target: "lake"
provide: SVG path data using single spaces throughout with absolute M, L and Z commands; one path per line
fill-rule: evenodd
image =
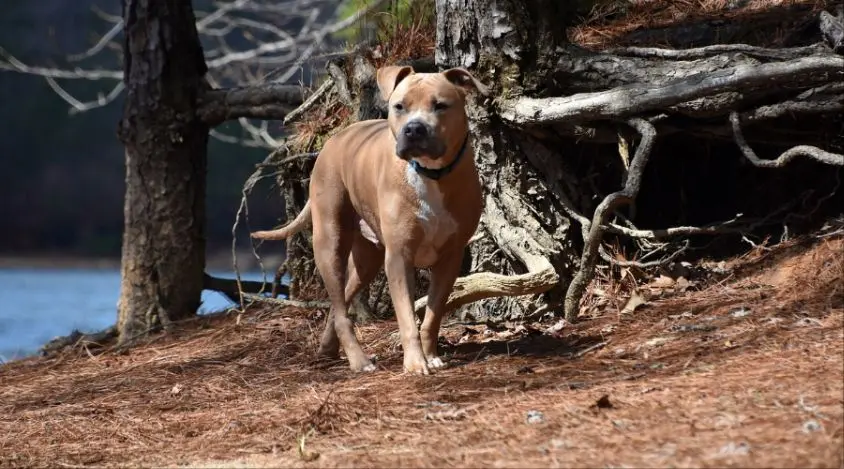
M 54 337 L 66 335 L 76 328 L 82 332 L 93 332 L 107 328 L 116 322 L 116 306 L 119 294 L 120 269 L 84 269 L 0 268 L 0 363 L 37 353 L 39 347 Z M 203 291 L 200 314 L 218 311 L 234 304 L 219 292 Z M 241 273 L 241 278 L 245 280 L 262 280 L 261 272 Z M 209 272 L 218 277 L 235 278 L 233 273 Z M 268 281 L 273 278 L 268 272 Z

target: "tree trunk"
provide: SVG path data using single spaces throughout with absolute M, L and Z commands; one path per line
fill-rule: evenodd
M 840 113 L 844 106 L 844 59 L 839 55 L 844 16 L 821 12 L 813 35 L 804 27 L 788 49 L 771 49 L 751 44 L 718 44 L 683 50 L 628 46 L 595 53 L 568 41 L 566 28 L 594 2 L 491 0 L 437 0 L 437 42 L 435 64 L 438 68 L 467 67 L 492 90 L 492 99 L 472 101 L 468 108 L 486 203 L 479 230 L 469 248 L 470 275 L 459 278 L 448 303 L 477 319 L 514 319 L 564 313 L 570 321 L 577 317 L 583 295 L 594 274 L 598 257 L 617 266 L 664 266 L 685 250 L 665 240 L 680 233 L 709 235 L 735 229 L 729 218 L 741 213 L 741 230 L 757 232 L 762 238 L 772 235 L 772 225 L 781 225 L 786 238 L 796 222 L 808 226 L 835 211 L 840 175 L 816 164 L 796 164 L 788 177 L 754 169 L 776 166 L 765 160 L 800 142 L 776 161 L 789 161 L 798 154 L 824 164 L 844 166 L 844 158 L 808 145 L 840 149 Z M 335 88 L 345 90 L 343 102 L 358 108 L 361 119 L 384 113 L 383 104 L 366 98 L 374 90 L 364 51 L 344 77 L 338 66 L 332 74 Z M 812 181 L 812 194 L 807 192 L 802 215 L 776 217 L 806 188 L 801 181 Z M 389 303 L 389 297 L 376 282 L 363 297 L 370 306 Z M 306 249 L 289 251 L 291 261 L 308 264 Z M 608 254 L 603 233 L 613 234 L 617 256 Z M 294 278 L 313 278 L 313 268 L 290 270 Z M 307 178 L 306 170 L 284 176 L 288 183 Z M 289 191 L 287 199 L 298 211 L 304 201 Z M 644 264 L 629 259 L 667 253 Z M 760 160 L 748 146 L 748 141 L 767 154 Z M 746 139 L 740 135 L 742 126 L 754 126 Z M 691 177 L 710 174 L 704 182 L 691 181 Z M 424 309 L 424 298 L 418 299 L 416 309 Z M 794 182 L 784 191 L 783 180 Z
M 506 127 L 483 105 L 469 108 L 475 142 L 475 157 L 485 189 L 485 208 L 480 228 L 484 236 L 470 246 L 473 273 L 483 271 L 514 275 L 530 272 L 539 259 L 547 259 L 557 276 L 557 284 L 544 294 L 496 298 L 467 305 L 463 311 L 474 317 L 491 319 L 518 318 L 561 309 L 566 287 L 577 265 L 578 239 L 558 200 L 566 197 L 562 189 L 566 182 L 562 159 L 553 152 L 530 134 Z M 486 0 L 438 0 L 436 4 L 438 20 L 436 62 L 440 68 L 459 66 L 471 68 L 481 81 L 492 87 L 496 96 L 535 94 L 546 88 L 557 63 L 557 48 L 564 45 L 566 26 L 574 19 L 579 7 L 579 2 L 498 0 L 493 2 Z
M 206 149 L 209 127 L 197 117 L 198 99 L 205 85 L 203 79 L 206 68 L 196 29 L 191 3 L 183 0 L 124 0 L 124 77 L 127 93 L 118 134 L 126 149 L 126 187 L 122 257 L 122 277 L 118 311 L 119 342 L 125 343 L 148 331 L 194 315 L 200 303 L 205 260 L 205 177 L 207 161 Z

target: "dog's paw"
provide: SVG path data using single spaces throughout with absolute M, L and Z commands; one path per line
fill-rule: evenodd
M 368 359 L 363 360 L 349 361 L 350 369 L 354 372 L 371 372 L 376 370 L 376 366 Z
M 371 372 L 376 370 L 376 366 L 372 363 L 370 363 L 363 366 L 358 370 L 355 371 L 362 372 Z
M 440 369 L 446 367 L 446 363 L 439 357 L 438 356 L 428 359 L 428 367 L 434 369 Z
M 409 357 L 406 357 L 404 361 L 404 367 L 407 372 L 414 374 L 428 375 L 430 373 L 427 360 L 423 357 L 421 355 L 418 359 Z

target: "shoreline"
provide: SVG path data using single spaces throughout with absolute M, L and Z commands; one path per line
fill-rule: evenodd
M 117 257 L 92 257 L 43 254 L 34 254 L 32 255 L 0 255 L 0 269 L 63 270 L 79 269 L 84 270 L 121 270 L 121 259 Z M 206 254 L 206 271 L 227 272 L 234 271 L 230 250 Z M 258 263 L 250 251 L 238 252 L 238 263 L 240 272 L 261 271 Z M 265 270 L 274 272 L 275 268 L 283 262 L 285 256 L 268 254 L 261 257 Z

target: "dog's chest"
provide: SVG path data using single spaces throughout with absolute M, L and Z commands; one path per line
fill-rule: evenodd
M 437 261 L 439 248 L 457 231 L 457 222 L 445 206 L 443 194 L 435 181 L 422 177 L 408 165 L 406 176 L 408 183 L 415 193 L 417 201 L 416 208 L 416 221 L 423 234 L 417 251 L 415 255 L 414 264 L 418 267 L 428 267 Z

